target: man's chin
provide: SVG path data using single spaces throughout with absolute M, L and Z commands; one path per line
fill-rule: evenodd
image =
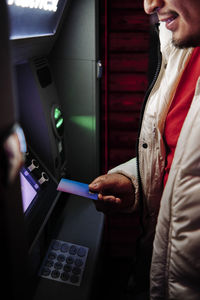
M 176 48 L 183 49 L 187 48 L 196 47 L 200 46 L 200 37 L 196 38 L 194 38 L 190 37 L 190 38 L 183 40 L 185 39 L 178 39 L 172 38 L 172 43 Z

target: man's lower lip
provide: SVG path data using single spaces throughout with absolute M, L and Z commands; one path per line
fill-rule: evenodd
M 176 28 L 176 19 L 177 18 L 173 19 L 170 21 L 166 22 L 166 28 L 169 30 L 174 31 Z

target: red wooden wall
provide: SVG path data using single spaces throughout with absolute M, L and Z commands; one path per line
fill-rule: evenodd
M 135 149 L 139 122 L 141 105 L 143 101 L 144 94 L 147 87 L 147 78 L 149 43 L 149 17 L 144 13 L 142 0 L 100 0 L 101 24 L 100 36 L 101 36 L 100 50 L 104 71 L 102 80 L 101 95 L 101 145 L 102 173 L 107 172 L 107 170 L 134 157 L 136 152 Z M 112 256 L 127 257 L 132 256 L 135 250 L 136 241 L 138 234 L 138 225 L 139 223 L 137 215 L 128 215 L 118 214 L 118 215 L 106 217 L 105 236 L 105 247 L 108 254 Z

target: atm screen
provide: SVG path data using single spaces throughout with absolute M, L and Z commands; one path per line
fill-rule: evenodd
M 21 189 L 22 197 L 22 201 L 23 209 L 24 213 L 27 213 L 33 205 L 38 192 L 39 192 L 40 188 L 36 181 L 31 176 L 23 167 L 20 173 Z
M 51 35 L 55 34 L 57 27 L 59 22 L 67 0 L 7 0 L 8 7 L 10 18 L 10 22 L 11 26 L 10 31 L 10 39 L 17 39 L 34 37 Z
M 20 169 L 20 174 L 21 194 L 22 206 L 27 233 L 28 243 L 30 247 L 45 222 L 48 220 L 49 214 L 52 208 L 56 203 L 59 197 L 59 194 L 57 190 L 57 181 L 51 175 L 38 158 L 30 147 L 29 145 L 26 153 L 25 162 L 24 166 Z

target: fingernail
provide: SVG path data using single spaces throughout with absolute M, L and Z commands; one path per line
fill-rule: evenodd
M 103 197 L 101 193 L 98 194 L 98 199 L 101 200 L 103 199 Z
M 93 188 L 97 188 L 98 187 L 98 183 L 96 183 L 88 185 Z

